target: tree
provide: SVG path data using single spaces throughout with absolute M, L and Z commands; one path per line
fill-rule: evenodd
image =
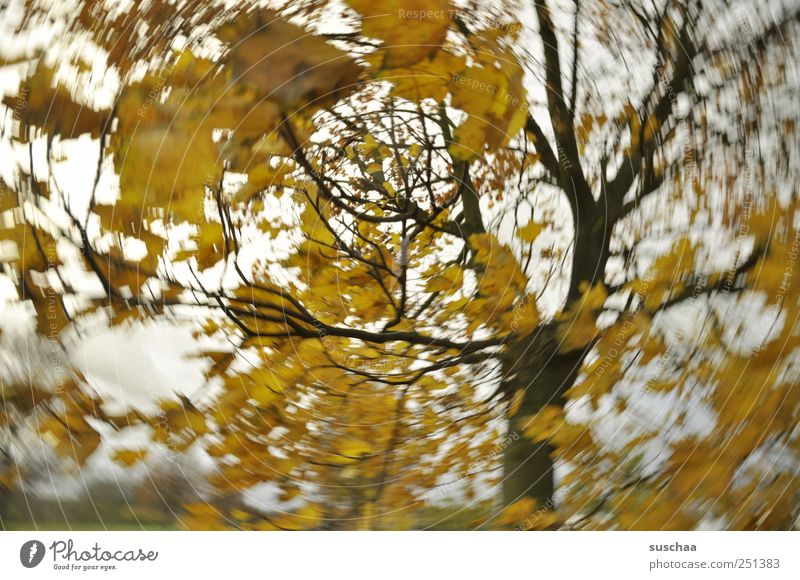
M 486 525 L 505 527 L 689 528 L 714 520 L 730 528 L 788 528 L 797 518 L 798 395 L 796 357 L 796 169 L 787 161 L 796 151 L 796 12 L 713 1 L 531 3 L 502 8 L 475 1 L 460 10 L 446 0 L 349 2 L 342 12 L 331 2 L 293 2 L 281 7 L 222 10 L 201 2 L 155 2 L 122 15 L 99 2 L 81 2 L 66 17 L 66 44 L 95 46 L 109 72 L 100 80 L 82 53 L 54 67 L 40 53 L 26 64 L 18 95 L 4 100 L 16 120 L 17 178 L 3 206 L 13 217 L 17 256 L 5 266 L 21 296 L 36 307 L 40 330 L 62 341 L 105 319 L 116 325 L 158 315 L 198 321 L 209 361 L 207 396 L 163 401 L 156 417 L 131 412 L 126 421 L 151 425 L 154 440 L 179 450 L 198 443 L 217 459 L 219 497 L 268 482 L 279 485 L 284 501 L 307 500 L 286 515 L 193 506 L 194 523 L 251 528 L 402 526 L 401 515 L 440 485 L 464 487 L 468 496 L 499 483 L 503 499 Z M 81 198 L 60 188 L 54 166 L 67 140 L 88 134 L 97 149 L 93 185 Z M 19 32 L 42 24 L 35 1 L 29 7 Z M 662 413 L 633 426 L 630 417 L 647 417 L 648 403 Z M 108 174 L 118 177 L 116 200 L 109 195 Z

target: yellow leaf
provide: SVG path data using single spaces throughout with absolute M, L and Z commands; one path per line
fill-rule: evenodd
M 525 393 L 524 389 L 518 389 L 514 394 L 511 402 L 509 406 L 508 415 L 510 417 L 512 417 L 518 413 L 524 401 Z
M 493 523 L 500 527 L 517 525 L 521 523 L 535 512 L 537 503 L 535 499 L 529 497 L 525 497 L 518 500 L 505 508 Z
M 432 277 L 427 283 L 426 288 L 426 292 L 444 292 L 451 294 L 460 289 L 463 283 L 463 271 L 458 265 L 450 265 L 437 276 Z
M 463 71 L 466 65 L 464 57 L 454 55 L 444 50 L 439 50 L 434 57 L 423 60 L 409 67 L 388 69 L 380 73 L 379 77 L 393 83 L 392 94 L 396 96 L 416 102 L 429 98 L 439 102 L 443 101 L 448 94 L 450 82 L 453 77 Z M 410 152 L 414 158 L 419 153 Z
M 441 46 L 445 39 L 450 22 L 450 0 L 385 0 L 378 2 L 371 0 L 346 0 L 348 4 L 363 16 L 362 23 L 362 35 L 382 40 L 384 48 L 379 52 L 380 60 L 379 68 L 393 68 L 410 66 L 433 55 Z
M 232 68 L 233 75 L 237 82 L 254 90 L 256 94 L 278 104 L 284 110 L 302 110 L 308 114 L 323 106 L 334 102 L 355 89 L 360 68 L 350 56 L 317 36 L 309 34 L 301 28 L 286 21 L 273 12 L 267 11 L 245 13 L 235 21 L 220 28 L 217 33 L 222 40 L 231 43 L 232 48 L 225 58 Z
M 517 235 L 520 239 L 526 242 L 531 242 L 536 239 L 543 229 L 541 225 L 531 220 L 527 225 L 522 228 L 518 230 Z
M 147 453 L 147 449 L 142 449 L 138 450 L 118 450 L 113 457 L 114 460 L 127 466 L 131 466 L 136 463 L 143 460 Z
M 336 449 L 343 459 L 354 461 L 373 451 L 372 446 L 365 441 L 356 438 L 346 437 L 339 441 L 337 441 L 335 445 Z
M 27 126 L 34 126 L 52 135 L 59 135 L 64 139 L 76 138 L 83 134 L 89 134 L 95 138 L 99 137 L 108 119 L 108 115 L 95 111 L 91 107 L 77 103 L 62 83 L 56 81 L 55 70 L 47 67 L 40 63 L 33 74 L 22 82 L 18 97 L 5 97 L 2 102 L 14 113 L 15 119 L 20 121 L 19 132 L 14 136 L 22 142 L 27 142 Z
M 541 441 L 551 439 L 560 428 L 564 426 L 565 420 L 564 411 L 561 407 L 553 405 L 547 405 L 533 416 L 526 417 L 524 421 L 524 435 L 529 438 L 535 441 Z

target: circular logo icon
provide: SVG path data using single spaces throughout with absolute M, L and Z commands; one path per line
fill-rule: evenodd
M 32 540 L 24 543 L 20 550 L 20 560 L 23 566 L 27 568 L 33 568 L 40 564 L 45 555 L 45 547 L 43 543 L 37 540 Z

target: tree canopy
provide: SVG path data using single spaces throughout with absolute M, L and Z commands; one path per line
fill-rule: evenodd
M 188 507 L 187 527 L 212 529 L 399 528 L 411 525 L 414 512 L 450 492 L 492 507 L 475 526 L 523 529 L 682 529 L 711 526 L 739 529 L 787 529 L 797 524 L 800 393 L 798 386 L 798 147 L 797 10 L 782 5 L 712 0 L 482 2 L 438 0 L 312 0 L 224 7 L 213 2 L 157 0 L 123 10 L 98 0 L 67 2 L 55 16 L 50 3 L 30 0 L 14 25 L 16 43 L 1 50 L 19 85 L 3 98 L 5 151 L 0 260 L 22 306 L 32 307 L 38 333 L 68 346 L 100 328 L 166 318 L 195 329 L 199 356 L 207 359 L 207 388 L 193 397 L 165 397 L 156 408 L 114 413 L 76 370 L 70 388 L 5 401 L 0 424 L 10 429 L 27 413 L 35 431 L 80 465 L 100 446 L 105 428 L 139 431 L 177 453 L 197 445 L 214 458 L 213 495 Z M 284 513 L 267 513 L 229 501 L 232 496 L 268 483 L 280 489 Z M 116 458 L 129 466 L 141 460 L 144 449 L 119 449 Z M 65 168 L 80 167 L 81 187 L 62 183 Z

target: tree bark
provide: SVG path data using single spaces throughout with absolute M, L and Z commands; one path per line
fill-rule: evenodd
M 503 505 L 507 506 L 527 496 L 535 499 L 540 506 L 555 504 L 554 462 L 552 457 L 553 447 L 548 441 L 535 442 L 523 436 L 525 418 L 536 414 L 548 405 L 564 406 L 564 392 L 573 385 L 585 354 L 582 350 L 564 354 L 556 352 L 555 325 L 544 326 L 534 337 L 522 340 L 509 347 L 503 358 L 504 388 L 510 396 L 520 390 L 524 393 L 522 403 L 515 414 L 509 417 L 509 443 L 504 450 L 502 496 Z
M 535 442 L 523 436 L 525 418 L 535 415 L 548 405 L 565 406 L 564 393 L 574 384 L 583 361 L 588 353 L 588 348 L 565 353 L 558 352 L 557 323 L 551 322 L 540 327 L 533 336 L 527 337 L 509 346 L 503 357 L 503 391 L 510 396 L 521 390 L 524 394 L 521 406 L 513 416 L 508 417 L 510 441 L 504 451 L 504 468 L 502 492 L 503 505 L 507 506 L 527 496 L 536 500 L 539 506 L 555 507 L 554 462 L 552 456 L 555 447 L 548 441 Z M 582 298 L 581 286 L 585 282 L 590 286 L 602 281 L 608 259 L 612 225 L 605 216 L 586 211 L 582 221 L 575 222 L 576 240 L 566 308 Z

